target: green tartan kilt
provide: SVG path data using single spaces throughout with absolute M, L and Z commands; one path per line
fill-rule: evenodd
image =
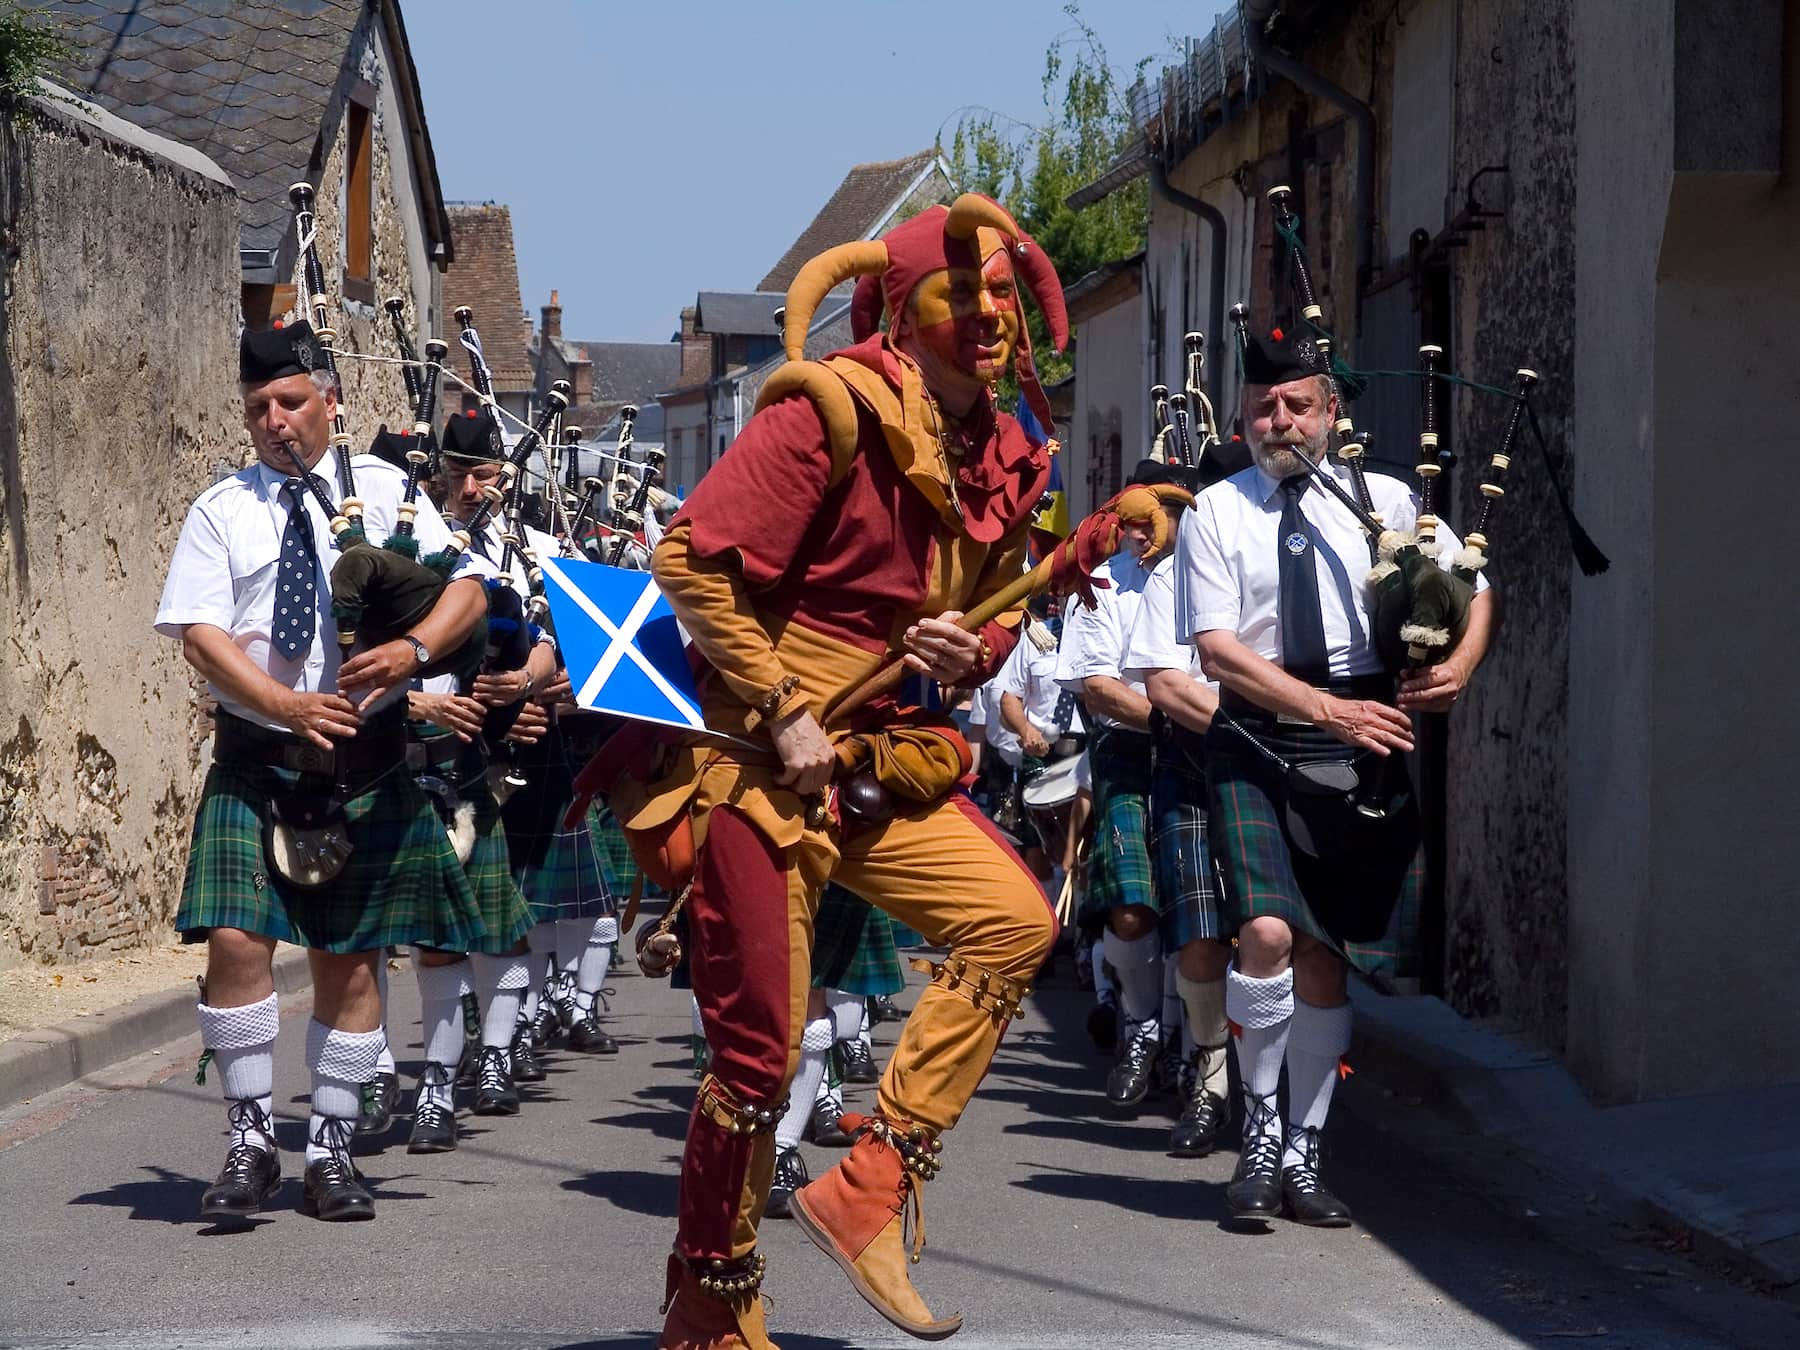
M 518 762 L 526 781 L 503 805 L 513 878 L 529 902 L 533 923 L 613 915 L 619 898 L 629 887 L 631 875 L 620 860 L 627 855 L 621 830 L 599 804 L 591 805 L 584 819 L 573 828 L 563 828 L 563 817 L 574 796 L 568 744 L 560 726 L 554 723 L 538 745 L 518 748 Z
M 895 925 L 888 916 L 838 884 L 828 882 L 815 915 L 811 970 L 813 987 L 834 989 L 862 996 L 891 995 L 904 988 L 905 981 L 895 941 Z
M 1148 845 L 1149 819 L 1148 802 L 1144 793 L 1096 776 L 1093 789 L 1093 832 L 1087 860 L 1086 884 L 1077 920 L 1079 926 L 1094 933 L 1104 926 L 1108 912 L 1113 908 L 1136 905 L 1161 912 Z
M 456 788 L 464 801 L 474 807 L 475 842 L 463 867 L 488 935 L 472 951 L 499 956 L 512 952 L 531 924 L 530 908 L 512 876 L 504 826 L 497 803 L 487 785 L 480 752 L 466 753 L 460 763 Z M 453 814 L 436 794 L 425 791 L 448 829 Z M 439 741 L 453 733 L 435 731 L 419 732 L 414 724 L 408 732 L 423 742 Z
M 1222 871 L 1221 915 L 1226 933 L 1234 934 L 1254 917 L 1274 917 L 1323 943 L 1364 974 L 1388 978 L 1405 978 L 1417 974 L 1423 864 L 1418 809 L 1403 758 L 1366 756 L 1358 762 L 1368 796 L 1388 808 L 1388 819 L 1365 830 L 1362 847 L 1316 859 L 1294 848 L 1282 814 L 1286 788 L 1281 772 L 1220 722 L 1215 722 L 1206 739 L 1210 841 Z M 1348 758 L 1352 750 L 1316 728 L 1280 725 L 1240 715 L 1237 719 L 1274 752 L 1291 763 Z
M 175 924 L 185 941 L 203 941 L 214 927 L 237 928 L 311 948 L 338 953 L 371 951 L 397 944 L 416 944 L 452 951 L 474 950 L 487 936 L 475 895 L 427 796 L 405 772 L 391 772 L 345 805 L 345 829 L 352 851 L 344 870 L 332 884 L 310 892 L 292 886 L 274 873 L 264 857 L 263 826 L 271 791 L 293 786 L 298 775 L 271 767 L 214 764 L 207 775 L 192 834 L 183 893 Z

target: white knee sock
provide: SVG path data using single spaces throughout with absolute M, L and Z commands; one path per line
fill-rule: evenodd
M 866 999 L 861 1002 L 859 1021 L 856 1036 L 861 1042 L 864 1048 L 872 1054 L 871 1024 Z
M 1160 934 L 1153 932 L 1134 939 L 1125 939 L 1108 928 L 1104 934 L 1103 943 L 1106 959 L 1111 966 L 1117 979 L 1120 1010 L 1128 1021 L 1141 1024 L 1159 1021 L 1162 975 Z
M 361 1111 L 360 1085 L 373 1077 L 385 1036 L 378 1030 L 358 1034 L 328 1027 L 315 1018 L 309 1021 L 307 1036 L 307 1060 L 312 1073 L 312 1106 L 306 1156 L 309 1164 L 333 1153 L 347 1153 L 350 1134 Z
M 690 1033 L 692 1037 L 703 1040 L 705 1036 L 704 1022 L 696 998 L 690 995 Z
M 530 953 L 527 985 L 522 1001 L 521 1018 L 527 1021 L 535 1018 L 539 1008 L 541 991 L 548 988 L 553 977 L 546 973 L 553 970 L 555 965 L 556 921 L 535 923 L 527 932 L 526 937 Z
M 388 1037 L 389 977 L 387 957 L 384 951 L 378 955 L 377 968 L 377 982 L 382 1014 L 380 1030 L 384 1037 L 376 1068 L 376 1073 L 395 1074 L 396 1064 Z
M 1178 973 L 1177 983 L 1186 1017 L 1190 1045 L 1199 1053 L 1198 1078 L 1203 1089 L 1221 1098 L 1227 1095 L 1229 1030 L 1226 1015 L 1226 980 L 1195 981 Z
M 1161 1018 L 1164 1027 L 1172 1029 L 1181 1027 L 1183 1009 L 1178 986 L 1178 952 L 1170 952 L 1163 955 L 1162 968 L 1163 984 Z
M 1246 1134 L 1280 1133 L 1280 1116 L 1272 1114 L 1294 1010 L 1293 975 L 1291 968 L 1271 978 L 1246 977 L 1233 965 L 1226 979 L 1226 1009 L 1228 1017 L 1242 1029 L 1237 1040 L 1237 1053 L 1247 1104 Z M 1266 1102 L 1261 1112 L 1254 1103 L 1258 1097 Z
M 1098 942 L 1091 945 L 1090 954 L 1096 1003 L 1104 1003 L 1110 1000 L 1117 1002 L 1117 987 L 1109 973 L 1104 942 Z
M 789 1107 L 776 1128 L 777 1150 L 783 1150 L 798 1146 L 816 1100 L 818 1089 L 825 1075 L 826 1063 L 833 1039 L 834 1024 L 831 1016 L 824 1016 L 807 1023 L 803 1031 L 799 1063 L 790 1090 Z
M 847 1041 L 857 1037 L 866 1013 L 866 1002 L 861 996 L 834 989 L 825 990 L 828 1012 L 834 1024 L 834 1041 Z
M 556 920 L 557 997 L 560 1002 L 574 1000 L 578 986 L 580 964 L 594 930 L 595 919 L 590 918 Z
M 272 1119 L 273 1081 L 273 1050 L 279 1026 L 278 997 L 273 993 L 257 1003 L 223 1008 L 202 1004 L 196 1005 L 204 1049 L 210 1051 L 227 1101 L 255 1101 L 265 1122 Z M 273 1151 L 274 1140 L 249 1113 L 239 1110 L 232 1114 L 232 1144 L 249 1143 Z
M 609 916 L 592 921 L 588 938 L 579 959 L 576 975 L 577 985 L 575 997 L 579 1014 L 584 1017 L 594 1010 L 611 963 L 613 948 L 617 938 L 617 921 Z
M 1339 1062 L 1351 1045 L 1352 1012 L 1348 1003 L 1333 1008 L 1321 1008 L 1296 998 L 1286 1049 L 1291 1127 L 1284 1165 L 1296 1165 L 1302 1157 L 1294 1142 L 1307 1129 L 1323 1129 L 1335 1086 L 1339 1078 Z
M 427 1063 L 442 1066 L 453 1076 L 462 1055 L 465 1040 L 461 1009 L 461 998 L 470 977 L 470 963 L 466 958 L 446 965 L 426 965 L 415 962 L 414 970 L 419 989 L 424 1052 Z M 420 1099 L 448 1108 L 452 1106 L 451 1082 L 434 1083 L 432 1074 L 421 1075 Z
M 510 1045 L 524 991 L 530 984 L 532 964 L 526 956 L 499 956 L 473 952 L 470 956 L 472 980 L 482 1007 L 482 1047 L 500 1049 L 510 1071 Z

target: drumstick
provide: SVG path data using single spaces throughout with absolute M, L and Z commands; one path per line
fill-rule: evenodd
M 1071 919 L 1074 882 L 1074 874 L 1071 870 L 1065 872 L 1064 882 L 1055 905 L 1055 912 L 1060 925 L 1066 926 Z

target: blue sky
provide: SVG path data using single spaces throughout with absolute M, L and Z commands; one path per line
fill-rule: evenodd
M 752 5 L 703 0 L 509 0 L 413 0 L 405 13 L 442 185 L 451 200 L 497 201 L 512 208 L 525 308 L 534 317 L 553 287 L 560 291 L 566 336 L 584 339 L 664 341 L 699 289 L 750 289 L 779 258 L 854 163 L 900 157 L 950 135 L 960 107 L 977 104 L 1032 124 L 1046 119 L 1040 83 L 1045 49 L 1072 25 L 1059 0 L 905 0 L 774 0 Z M 1121 72 L 1145 56 L 1172 60 L 1179 38 L 1210 29 L 1215 0 L 1088 0 L 1083 12 Z

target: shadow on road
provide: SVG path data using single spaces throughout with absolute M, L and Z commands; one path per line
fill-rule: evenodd
M 623 1210 L 672 1221 L 676 1218 L 677 1182 L 674 1173 L 634 1170 L 615 1170 L 606 1172 L 592 1172 L 560 1182 L 562 1189 L 602 1199 Z

